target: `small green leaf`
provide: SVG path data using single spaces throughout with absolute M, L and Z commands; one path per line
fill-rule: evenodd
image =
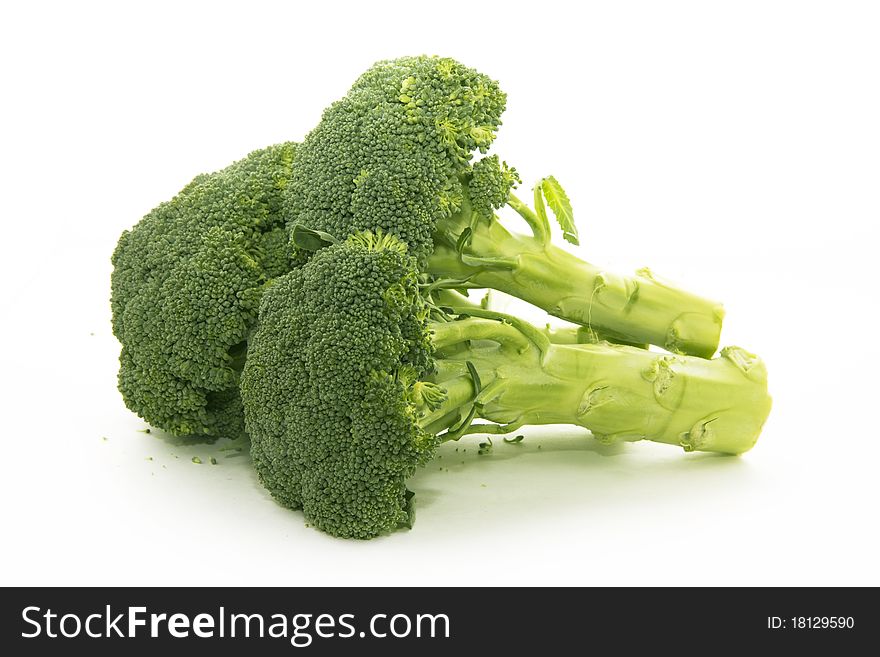
M 504 442 L 510 444 L 515 444 L 519 443 L 523 441 L 524 437 L 523 435 L 517 435 L 516 437 L 509 439 L 505 437 L 504 439 L 503 437 Z
M 459 254 L 461 254 L 464 248 L 469 245 L 471 238 L 472 234 L 472 230 L 470 227 L 466 227 L 461 233 L 457 241 L 456 245 L 456 249 Z
M 456 427 L 448 429 L 445 433 L 440 435 L 441 442 L 454 441 L 458 441 L 470 426 L 478 411 L 478 405 L 474 404 L 471 408 L 467 417 Z
M 542 226 L 546 227 L 547 234 L 549 235 L 549 222 L 544 201 L 543 182 L 542 179 L 535 187 L 533 191 L 533 201 L 536 213 Z
M 291 231 L 291 240 L 296 247 L 310 251 L 317 251 L 333 244 L 337 243 L 337 239 L 328 233 L 311 229 L 306 227 L 301 224 L 294 224 Z
M 412 529 L 415 519 L 415 505 L 414 501 L 415 493 L 405 488 L 403 509 L 405 516 L 402 520 L 402 526 L 407 528 Z
M 561 228 L 565 239 L 569 242 L 575 245 L 579 245 L 578 235 L 576 226 L 574 222 L 573 213 L 570 201 L 565 191 L 556 179 L 552 176 L 548 176 L 541 181 L 541 189 Z
M 478 394 L 482 390 L 482 386 L 480 378 L 476 368 L 471 361 L 466 361 L 466 365 L 473 381 L 475 389 L 475 393 Z

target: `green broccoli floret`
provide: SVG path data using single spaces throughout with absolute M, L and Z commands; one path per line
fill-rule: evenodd
M 413 495 L 405 484 L 416 469 L 430 459 L 439 443 L 470 433 L 506 434 L 526 424 L 565 423 L 586 427 L 604 441 L 649 439 L 695 450 L 740 453 L 754 445 L 770 407 L 763 362 L 742 349 L 728 348 L 715 360 L 657 353 L 613 344 L 552 344 L 543 332 L 518 319 L 479 308 L 439 310 L 419 282 L 418 261 L 400 240 L 388 234 L 364 232 L 317 251 L 305 265 L 278 279 L 263 297 L 258 326 L 250 343 L 241 389 L 254 464 L 263 484 L 282 505 L 302 510 L 310 524 L 339 537 L 370 538 L 413 523 Z
M 570 200 L 552 175 L 536 184 L 534 210 L 510 193 L 519 181 L 518 173 L 493 155 L 472 163 L 475 152 L 486 153 L 500 125 L 507 98 L 494 80 L 451 59 L 421 56 L 378 62 L 358 79 L 345 97 L 331 105 L 297 152 L 294 170 L 285 197 L 289 225 L 340 237 L 364 230 L 383 231 L 403 239 L 419 262 L 420 270 L 448 286 L 494 288 L 525 300 L 560 318 L 595 329 L 623 343 L 655 344 L 674 352 L 710 357 L 718 346 L 723 310 L 720 305 L 656 280 L 646 268 L 633 276 L 619 276 L 585 262 L 551 243 L 547 206 L 553 211 L 568 241 L 578 242 Z M 499 221 L 494 211 L 508 204 L 530 225 L 530 236 L 509 232 Z M 314 234 L 293 230 L 297 264 L 306 261 Z M 309 237 L 305 245 L 297 237 Z
M 244 428 L 238 382 L 246 351 L 246 339 L 255 321 L 261 295 L 268 282 L 289 269 L 288 239 L 281 211 L 281 195 L 289 180 L 295 149 L 293 142 L 262 149 L 216 173 L 198 176 L 172 200 L 158 206 L 129 231 L 123 233 L 113 255 L 112 296 L 113 332 L 122 344 L 118 384 L 126 405 L 149 423 L 177 435 L 234 438 L 243 434 Z

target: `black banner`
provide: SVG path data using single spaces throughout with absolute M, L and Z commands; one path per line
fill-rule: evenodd
M 704 654 L 741 648 L 844 650 L 873 645 L 878 639 L 878 606 L 875 589 L 672 589 L 650 588 L 597 589 L 317 588 L 206 588 L 192 589 L 146 588 L 24 588 L 2 590 L 2 647 L 7 655 L 36 649 L 40 655 L 80 648 L 93 655 L 114 654 L 136 645 L 163 650 L 163 655 L 192 654 L 193 649 L 206 648 L 213 655 L 256 649 L 260 655 L 293 654 L 336 654 L 364 650 L 393 654 L 444 655 L 455 649 L 504 651 L 514 654 L 545 650 L 588 652 L 612 645 L 615 653 L 645 648 L 669 650 L 679 654 Z

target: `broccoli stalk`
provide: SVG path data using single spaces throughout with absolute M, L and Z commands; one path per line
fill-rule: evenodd
M 738 347 L 726 347 L 715 360 L 655 353 L 611 343 L 568 345 L 552 344 L 544 333 L 516 318 L 487 311 L 469 311 L 473 317 L 459 321 L 432 323 L 433 343 L 438 352 L 435 374 L 428 379 L 448 392 L 445 399 L 430 409 L 423 406 L 419 425 L 430 433 L 459 423 L 476 407 L 475 415 L 496 424 L 474 424 L 448 435 L 456 437 L 472 433 L 500 434 L 515 431 L 524 425 L 569 424 L 587 427 L 600 442 L 647 440 L 682 446 L 685 451 L 709 451 L 739 454 L 753 447 L 770 407 L 765 368 L 760 358 Z
M 709 357 L 717 349 L 723 312 L 719 304 L 659 282 L 645 269 L 633 277 L 621 277 L 589 264 L 551 244 L 546 205 L 553 211 L 567 241 L 578 243 L 570 200 L 554 177 L 544 178 L 536 188 L 534 211 L 509 193 L 520 180 L 516 172 L 492 156 L 473 162 L 475 152 L 486 153 L 493 143 L 507 99 L 496 81 L 451 59 L 421 56 L 378 62 L 361 76 L 342 99 L 332 104 L 298 150 L 284 200 L 298 265 L 309 258 L 311 245 L 300 243 L 305 230 L 342 237 L 364 230 L 391 233 L 408 245 L 424 275 L 460 285 L 495 288 L 525 300 L 562 319 L 585 325 L 621 342 L 656 344 L 670 351 Z M 511 234 L 493 215 L 504 204 L 513 207 L 533 229 L 530 236 Z
M 646 439 L 680 445 L 685 449 L 739 454 L 753 446 L 770 407 L 764 366 L 758 358 L 738 348 L 728 348 L 715 360 L 660 354 L 612 343 L 553 344 L 545 333 L 522 320 L 479 308 L 437 308 L 420 279 L 418 264 L 404 243 L 390 234 L 363 232 L 318 250 L 304 265 L 276 279 L 263 295 L 257 329 L 250 342 L 240 388 L 254 464 L 262 483 L 281 504 L 302 510 L 311 524 L 338 537 L 369 538 L 412 523 L 412 498 L 405 481 L 431 458 L 438 443 L 470 433 L 504 434 L 527 424 L 568 423 L 589 428 L 602 440 Z
M 648 344 L 637 344 L 616 339 L 609 335 L 586 326 L 573 325 L 569 324 L 555 326 L 548 323 L 541 329 L 552 344 L 594 344 L 600 342 L 609 342 L 647 349 Z M 432 303 L 440 309 L 447 309 L 454 314 L 464 315 L 471 314 L 471 310 L 491 310 L 491 301 L 488 292 L 478 303 L 474 303 L 466 294 L 467 290 L 462 293 L 452 289 L 431 289 L 430 296 Z
M 495 217 L 483 219 L 466 207 L 441 225 L 444 232 L 436 234 L 434 249 L 428 259 L 428 271 L 437 278 L 463 281 L 475 287 L 496 289 L 521 299 L 555 316 L 599 331 L 608 339 L 622 343 L 659 345 L 671 352 L 710 358 L 717 348 L 724 313 L 721 305 L 656 279 L 647 268 L 639 270 L 635 276 L 617 275 L 586 262 L 549 242 L 549 223 L 544 212 L 536 213 L 511 194 L 508 203 L 527 220 L 532 230 L 532 235 L 511 233 Z M 542 192 L 536 187 L 536 197 Z M 462 232 L 468 237 L 460 239 Z

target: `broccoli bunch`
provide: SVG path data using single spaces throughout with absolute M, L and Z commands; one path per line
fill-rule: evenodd
M 473 153 L 486 151 L 494 139 L 507 98 L 494 80 L 449 58 L 407 57 L 378 63 L 363 74 L 344 98 L 332 105 L 302 145 L 280 144 L 257 152 L 217 173 L 199 176 L 174 199 L 157 207 L 121 237 L 113 257 L 112 302 L 114 332 L 122 344 L 118 384 L 127 406 L 150 423 L 179 436 L 241 436 L 244 426 L 237 384 L 263 288 L 271 279 L 308 260 L 312 249 L 329 235 L 347 235 L 360 230 L 384 231 L 401 239 L 417 259 L 420 279 L 436 289 L 498 288 L 585 327 L 581 335 L 629 344 L 660 344 L 672 351 L 707 356 L 715 351 L 722 312 L 720 306 L 653 280 L 646 272 L 630 279 L 601 271 L 549 243 L 549 225 L 544 200 L 556 214 L 568 240 L 577 241 L 570 204 L 561 186 L 550 176 L 536 187 L 534 211 L 510 194 L 520 176 L 494 155 L 472 162 Z M 507 202 L 531 226 L 531 236 L 507 232 L 493 212 Z
M 161 204 L 121 237 L 112 258 L 112 329 L 122 345 L 118 383 L 126 405 L 151 424 L 180 436 L 237 437 L 245 432 L 237 379 L 244 363 L 248 335 L 256 319 L 261 295 L 267 282 L 289 269 L 288 239 L 282 210 L 282 193 L 290 178 L 296 144 L 286 143 L 260 150 L 216 173 L 198 176 L 171 201 Z
M 553 175 L 537 181 L 530 206 L 511 193 L 521 181 L 518 172 L 489 151 L 507 100 L 496 81 L 453 60 L 434 57 L 407 57 L 375 64 L 332 106 L 302 144 L 286 143 L 260 150 L 216 173 L 198 176 L 171 201 L 161 204 L 121 237 L 113 256 L 112 294 L 113 330 L 122 345 L 118 383 L 127 406 L 151 424 L 177 435 L 204 438 L 250 436 L 252 460 L 262 483 L 285 506 L 302 510 L 310 523 L 335 536 L 367 539 L 412 523 L 414 504 L 406 480 L 432 457 L 438 445 L 472 433 L 505 434 L 529 424 L 563 423 L 585 427 L 602 441 L 650 440 L 698 450 L 737 454 L 752 448 L 770 409 L 765 366 L 755 354 L 728 346 L 714 359 L 724 312 L 720 305 L 658 280 L 646 269 L 625 277 L 587 263 L 551 242 L 551 212 L 569 243 L 579 243 L 571 202 Z M 461 296 L 472 288 L 501 290 L 576 325 L 541 330 L 518 318 L 494 312 Z M 529 229 L 518 234 L 503 224 L 497 212 L 507 205 Z
M 331 105 L 297 151 L 295 164 L 285 196 L 287 220 L 291 226 L 297 264 L 307 260 L 315 233 L 342 236 L 365 230 L 391 233 L 408 245 L 422 273 L 453 288 L 494 288 L 522 299 L 558 317 L 588 327 L 620 342 L 657 345 L 673 352 L 709 357 L 717 348 L 723 315 L 721 305 L 656 280 L 646 268 L 631 276 L 619 276 L 583 261 L 550 242 L 549 206 L 569 242 L 578 243 L 571 204 L 561 185 L 552 175 L 536 184 L 532 209 L 510 192 L 520 181 L 518 173 L 494 155 L 472 162 L 475 152 L 485 153 L 493 142 L 507 99 L 496 81 L 451 59 L 421 56 L 378 62 L 357 80 L 346 96 Z M 507 204 L 527 222 L 531 234 L 512 233 L 498 219 L 494 211 Z
M 474 307 L 440 310 L 419 283 L 418 260 L 401 240 L 387 233 L 360 232 L 318 251 L 303 266 L 278 279 L 262 299 L 259 325 L 252 339 L 240 386 L 254 463 L 263 485 L 285 506 L 302 509 L 309 522 L 333 536 L 368 539 L 413 522 L 413 496 L 405 481 L 432 456 L 437 444 L 471 433 L 504 434 L 528 424 L 565 423 L 586 427 L 604 441 L 646 439 L 679 445 L 685 449 L 739 453 L 752 447 L 770 408 L 764 363 L 743 349 L 728 348 L 715 360 L 659 353 L 605 342 L 594 344 L 552 344 L 546 334 L 522 320 Z

